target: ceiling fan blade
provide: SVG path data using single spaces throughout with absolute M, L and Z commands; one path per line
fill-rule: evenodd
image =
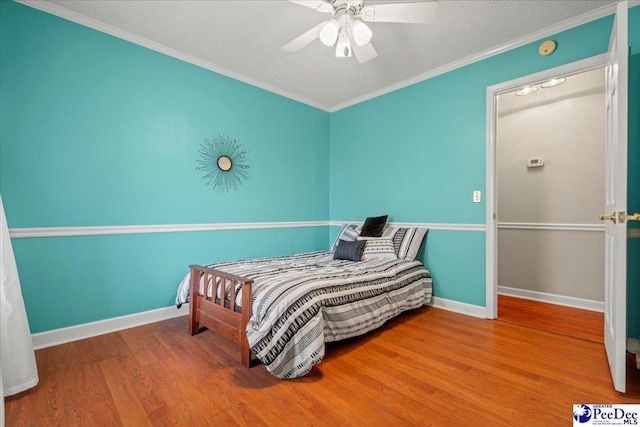
M 334 7 L 329 3 L 323 0 L 288 0 L 293 3 L 294 3 L 325 13 L 330 13 L 334 11 Z
M 438 6 L 437 2 L 428 1 L 430 2 L 403 3 L 387 4 L 364 6 L 360 16 L 363 21 L 370 22 L 414 23 L 425 24 L 431 23 L 435 15 L 436 10 Z
M 354 41 L 352 36 L 350 39 L 351 44 L 351 48 L 356 57 L 357 61 L 361 64 L 377 57 L 377 53 L 371 43 L 367 43 L 367 44 L 363 46 L 358 46 Z
M 317 38 L 318 38 L 320 32 L 324 25 L 328 22 L 326 21 L 319 24 L 283 46 L 282 45 L 282 50 L 290 52 L 296 52 L 309 44 Z

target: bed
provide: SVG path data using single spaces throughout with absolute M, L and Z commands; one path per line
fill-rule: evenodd
M 189 331 L 194 336 L 204 327 L 232 341 L 239 347 L 241 364 L 248 367 L 259 359 L 272 375 L 281 378 L 298 378 L 309 372 L 313 366 L 321 361 L 325 353 L 325 343 L 358 336 L 375 329 L 402 312 L 418 308 L 431 301 L 432 285 L 430 273 L 421 262 L 413 260 L 427 231 L 414 228 L 386 228 L 383 235 L 377 238 L 362 238 L 357 224 L 346 224 L 340 232 L 330 251 L 311 252 L 289 256 L 218 263 L 205 266 L 193 265 L 179 286 L 176 303 L 180 305 L 190 301 Z M 361 253 L 352 257 L 337 255 L 346 246 L 362 248 Z

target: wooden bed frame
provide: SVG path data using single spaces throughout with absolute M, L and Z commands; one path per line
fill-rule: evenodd
M 253 280 L 199 265 L 190 265 L 190 298 L 189 331 L 192 336 L 199 333 L 202 326 L 238 345 L 240 354 L 239 360 L 246 367 L 252 366 L 252 357 L 246 334 L 246 329 L 251 313 L 251 300 Z M 241 311 L 236 311 L 236 284 L 240 284 L 242 295 L 242 304 Z M 207 297 L 207 285 L 210 279 L 213 285 L 211 298 Z M 225 294 L 226 284 L 230 284 L 231 298 L 226 301 Z M 204 295 L 199 294 L 200 277 L 203 276 L 204 290 Z M 217 299 L 217 294 L 224 297 Z M 222 288 L 221 293 L 218 288 Z

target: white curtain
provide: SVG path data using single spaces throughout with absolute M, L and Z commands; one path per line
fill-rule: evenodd
M 0 397 L 9 396 L 23 391 L 35 386 L 39 380 L 37 370 L 35 355 L 19 280 L 18 274 L 1 196 L 0 197 L 0 281 L 0 369 L 1 373 L 0 384 Z M 0 422 L 4 422 L 4 408 L 2 408 L 2 415 Z

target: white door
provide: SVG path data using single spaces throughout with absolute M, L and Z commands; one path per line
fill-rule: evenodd
M 626 257 L 627 229 L 626 221 L 627 187 L 627 121 L 628 71 L 628 42 L 627 38 L 628 22 L 628 5 L 626 1 L 618 4 L 610 40 L 608 65 L 606 70 L 605 173 L 605 216 L 600 218 L 605 220 L 605 345 L 615 390 L 622 392 L 626 392 Z

